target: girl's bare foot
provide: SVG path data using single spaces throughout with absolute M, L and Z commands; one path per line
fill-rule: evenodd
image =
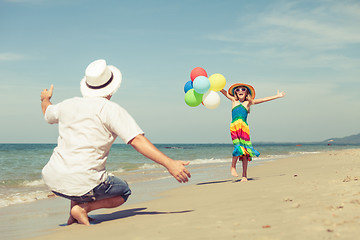
M 74 205 L 76 206 L 73 206 L 70 212 L 71 215 L 73 219 L 77 221 L 78 223 L 83 224 L 88 226 L 90 225 L 89 220 L 87 213 L 85 209 L 79 205 Z M 68 221 L 69 223 L 71 216 Z
M 247 182 L 249 180 L 245 177 L 242 177 L 241 182 Z
M 237 177 L 239 176 L 237 173 L 235 168 L 233 167 L 231 167 L 231 172 L 232 176 Z

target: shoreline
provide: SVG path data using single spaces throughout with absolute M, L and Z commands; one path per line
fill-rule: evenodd
M 44 183 L 41 177 L 41 170 L 48 160 L 48 156 L 53 149 L 51 145 L 39 146 L 35 144 L 27 145 L 20 144 L 20 146 L 14 147 L 10 143 L 5 146 L 1 145 L 5 155 L 2 155 L 2 162 L 4 166 L 5 176 L 2 176 L 0 190 L 0 209 L 6 207 L 17 204 L 24 204 L 46 198 L 51 193 Z M 157 180 L 161 178 L 165 178 L 169 175 L 161 170 L 164 170 L 157 165 L 140 156 L 134 151 L 123 146 L 115 146 L 113 150 L 107 166 L 108 171 L 121 178 L 125 179 L 130 184 L 136 182 Z M 218 145 L 198 144 L 194 146 L 190 144 L 184 145 L 168 144 L 159 146 L 167 155 L 174 157 L 180 157 L 179 160 L 192 161 L 188 168 L 197 168 L 208 167 L 213 168 L 214 164 L 222 164 L 231 163 L 231 157 L 227 153 L 231 152 L 233 147 L 229 145 Z M 258 146 L 261 153 L 261 157 L 255 158 L 250 166 L 254 166 L 254 163 L 260 163 L 264 161 L 286 157 L 290 157 L 297 154 L 303 154 L 320 152 L 329 150 L 330 146 L 317 145 L 296 146 L 292 144 L 286 144 L 284 145 L 268 145 Z M 330 149 L 337 150 L 347 148 L 354 148 L 354 146 L 335 146 Z M 20 165 L 30 165 L 31 167 L 26 169 L 17 167 L 18 163 Z
M 25 203 L 11 205 L 6 207 L 0 208 L 0 215 L 8 217 L 0 219 L 0 239 L 8 239 L 12 240 L 25 239 L 32 237 L 41 236 L 50 232 L 54 229 L 61 229 L 66 227 L 66 222 L 69 216 L 69 200 L 50 194 L 54 196 Z M 122 207 L 137 204 L 161 198 L 163 192 L 192 184 L 193 183 L 180 184 L 163 169 L 165 177 L 154 180 L 143 182 L 144 181 L 130 183 L 132 194 L 128 200 Z M 215 175 L 209 175 L 209 167 L 200 167 L 195 165 L 191 170 L 193 176 L 189 181 L 196 182 L 208 179 L 212 179 Z M 223 175 L 227 173 L 229 162 L 222 164 L 215 164 L 217 171 L 216 175 Z M 90 213 L 89 215 L 95 214 L 95 215 L 103 213 L 107 209 L 100 209 Z M 126 176 L 122 177 L 119 178 L 127 179 Z M 212 166 L 210 169 L 214 169 Z
M 78 238 L 97 239 L 101 238 L 114 239 L 122 238 L 139 239 L 234 239 L 242 238 L 252 239 L 355 239 L 360 233 L 359 225 L 360 221 L 360 168 L 359 164 L 360 154 L 360 148 L 347 150 L 331 151 L 266 162 L 248 169 L 250 182 L 244 183 L 238 182 L 232 183 L 231 179 L 225 177 L 178 187 L 163 193 L 158 198 L 144 202 L 124 205 L 118 208 L 102 210 L 100 214 L 96 213 L 89 213 L 97 220 L 90 228 L 76 224 L 54 229 L 44 235 L 28 239 L 71 239 Z

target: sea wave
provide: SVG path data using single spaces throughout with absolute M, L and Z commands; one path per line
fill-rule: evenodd
M 208 159 L 198 159 L 190 160 L 190 165 L 211 164 L 220 163 L 223 163 L 231 161 L 231 159 L 224 159 L 210 158 Z M 138 170 L 149 170 L 162 168 L 162 166 L 158 164 L 154 163 L 144 163 L 138 167 Z M 187 160 L 183 160 L 184 162 L 189 161 Z
M 224 163 L 230 162 L 232 160 L 229 158 L 211 158 L 207 159 L 199 159 L 191 160 L 190 163 L 192 165 L 207 164 Z
M 113 173 L 121 173 L 125 172 L 125 169 L 121 168 L 116 169 L 118 170 L 110 171 Z
M 291 155 L 296 155 L 301 154 L 299 155 L 312 154 L 317 154 L 322 152 L 316 151 L 311 152 L 307 152 L 301 151 L 303 152 L 290 152 Z
M 40 179 L 31 181 L 26 180 L 21 184 L 24 186 L 32 187 L 45 185 L 44 181 L 42 180 L 44 179 Z
M 253 160 L 263 161 L 270 160 L 285 158 L 289 157 L 289 155 L 288 154 L 284 154 L 282 155 L 266 155 L 262 156 L 262 155 L 259 157 L 253 158 Z
M 161 148 L 170 149 L 185 149 L 182 147 L 170 146 L 166 146 Z
M 146 163 L 144 164 L 138 168 L 141 169 L 150 169 L 159 168 L 162 166 L 158 164 L 150 164 Z
M 16 204 L 27 203 L 42 199 L 45 199 L 53 195 L 49 192 L 39 191 L 35 191 L 33 192 L 21 193 L 17 193 L 11 194 L 7 196 L 0 196 L 0 208 L 3 207 L 5 207 Z

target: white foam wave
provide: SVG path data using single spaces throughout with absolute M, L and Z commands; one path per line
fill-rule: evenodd
M 265 155 L 265 157 L 258 157 L 252 159 L 254 160 L 271 160 L 283 158 L 289 157 L 291 155 Z
M 226 159 L 222 158 L 222 159 L 209 158 L 211 159 L 199 159 L 191 160 L 190 163 L 192 165 L 204 164 L 221 163 L 226 163 L 231 161 L 231 159 L 230 158 Z
M 111 172 L 115 173 L 122 173 L 126 171 L 122 168 L 120 168 L 114 171 Z
M 41 186 L 45 184 L 43 180 L 41 179 L 37 180 L 30 181 L 26 180 L 22 183 L 22 185 L 27 186 Z
M 165 147 L 163 148 L 170 149 L 185 149 L 182 147 L 176 147 L 172 146 L 174 147 Z
M 302 155 L 307 154 L 317 154 L 321 152 L 315 152 L 317 151 L 313 152 L 290 152 L 290 154 L 295 154 L 293 155 L 300 154 Z
M 156 164 L 150 164 L 146 163 L 144 164 L 138 168 L 141 169 L 151 169 L 158 168 L 161 166 Z
M 48 198 L 48 197 L 50 193 L 41 191 L 34 191 L 36 192 L 22 193 L 17 193 L 9 195 L 4 198 L 0 198 L 0 208 L 2 207 L 6 207 L 11 205 L 25 203 L 32 202 L 37 200 L 44 199 Z

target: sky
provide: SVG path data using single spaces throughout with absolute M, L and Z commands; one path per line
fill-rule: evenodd
M 360 2 L 349 0 L 304 0 L 294 1 L 276 0 L 272 1 L 260 0 L 249 1 L 241 0 L 183 0 L 179 1 L 157 0 L 152 1 L 140 0 L 129 1 L 117 0 L 98 1 L 88 0 L 0 0 L 0 143 L 55 143 L 58 137 L 57 126 L 46 124 L 40 106 L 40 92 L 54 83 L 54 92 L 51 101 L 55 104 L 72 97 L 81 96 L 79 85 L 88 64 L 97 59 L 105 59 L 108 64 L 119 68 L 123 76 L 121 87 L 111 100 L 122 106 L 134 117 L 152 143 L 231 143 L 229 128 L 231 120 L 231 102 L 222 95 L 220 106 L 215 109 L 208 109 L 203 106 L 189 107 L 184 102 L 184 85 L 190 78 L 190 71 L 196 67 L 203 67 L 209 75 L 220 73 L 226 77 L 226 89 L 238 82 L 250 84 L 255 88 L 257 98 L 275 95 L 278 89 L 285 92 L 287 97 L 252 106 L 248 119 L 252 142 L 314 142 L 336 137 L 343 137 L 359 133 L 360 105 Z

